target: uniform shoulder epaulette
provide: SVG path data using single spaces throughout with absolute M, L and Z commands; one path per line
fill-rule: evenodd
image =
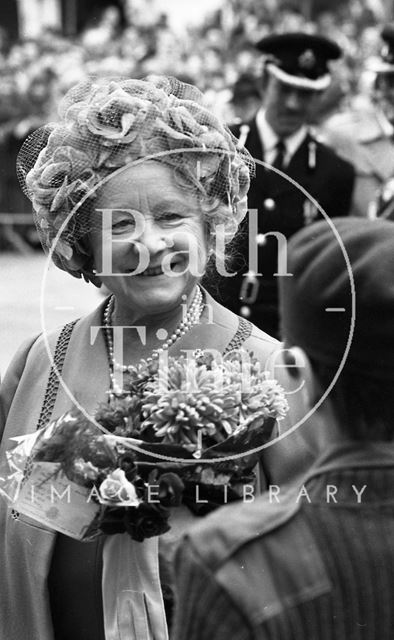
M 262 624 L 277 616 L 285 613 L 288 609 L 329 594 L 333 590 L 319 543 L 305 518 L 301 517 L 289 517 L 286 522 L 278 524 L 254 539 L 250 538 L 247 543 L 237 549 L 215 572 L 215 580 L 227 594 L 242 613 L 242 617 L 250 621 L 255 628 L 260 628 Z
M 242 615 L 255 628 L 285 611 L 290 607 L 331 593 L 332 587 L 318 543 L 305 520 L 297 515 L 301 512 L 297 496 L 300 492 L 292 490 L 278 503 L 270 503 L 267 494 L 262 496 L 252 504 L 222 508 L 207 520 L 190 535 L 191 544 L 200 556 L 202 562 L 214 576 L 216 582 L 226 592 Z
M 258 497 L 252 502 L 228 505 L 212 514 L 196 525 L 191 536 L 193 546 L 213 571 L 222 564 L 241 547 L 251 540 L 263 536 L 279 527 L 292 518 L 300 508 L 299 502 L 296 500 L 297 492 L 290 491 L 281 497 L 280 502 L 275 499 L 271 500 L 268 493 Z M 245 497 L 250 500 L 250 495 Z

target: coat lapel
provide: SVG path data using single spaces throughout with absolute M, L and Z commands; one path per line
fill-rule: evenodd
M 98 328 L 102 326 L 103 310 L 107 301 L 106 300 L 92 313 L 77 324 L 74 329 L 69 345 L 64 363 L 61 383 L 53 412 L 52 418 L 58 417 L 70 409 L 75 401 L 89 414 L 94 413 L 100 403 L 107 401 L 107 392 L 110 387 L 109 366 L 103 330 Z M 185 350 L 210 349 L 222 352 L 237 330 L 238 324 L 238 317 L 217 303 L 205 290 L 205 306 L 201 322 L 174 344 L 170 352 L 170 356 L 178 356 Z M 92 335 L 96 337 L 93 343 L 91 339 Z
M 103 310 L 108 300 L 104 300 L 102 304 L 93 312 L 76 324 L 69 345 L 64 363 L 62 375 L 62 381 L 53 412 L 52 417 L 55 418 L 67 411 L 76 403 L 90 414 L 94 413 L 100 403 L 107 400 L 106 393 L 110 387 L 109 368 L 103 330 L 99 328 L 103 325 Z
M 264 152 L 263 147 L 258 130 L 257 125 L 256 118 L 255 118 L 247 123 L 249 127 L 249 131 L 245 145 L 248 150 L 254 159 L 263 160 L 264 158 Z
M 305 138 L 291 158 L 287 170 L 289 174 L 293 179 L 301 184 L 304 188 L 308 190 L 308 186 L 311 182 L 311 178 L 313 174 L 313 169 L 310 169 L 308 165 L 309 144 L 312 140 L 310 134 L 307 134 Z

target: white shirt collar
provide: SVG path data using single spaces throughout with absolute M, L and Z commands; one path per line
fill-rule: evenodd
M 276 152 L 276 145 L 279 139 L 279 138 L 267 121 L 264 108 L 260 108 L 256 116 L 256 121 L 257 127 L 264 151 L 265 155 L 265 160 L 268 162 L 272 162 Z M 304 140 L 308 132 L 308 128 L 306 125 L 302 125 L 298 130 L 289 136 L 282 139 L 286 146 L 285 163 L 286 165 Z

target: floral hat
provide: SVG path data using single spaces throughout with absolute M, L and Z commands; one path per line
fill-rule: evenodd
M 29 136 L 22 147 L 17 160 L 17 172 L 24 192 L 32 202 L 35 221 L 44 249 L 53 251 L 52 257 L 57 265 L 78 278 L 88 273 L 89 251 L 82 239 L 87 233 L 100 225 L 99 215 L 95 215 L 93 203 L 99 187 L 128 164 L 145 159 L 163 162 L 173 167 L 175 183 L 189 191 L 192 187 L 200 197 L 203 212 L 212 234 L 217 223 L 224 224 L 226 238 L 231 240 L 247 211 L 247 193 L 254 164 L 250 155 L 244 148 L 240 149 L 234 136 L 204 105 L 203 94 L 195 87 L 166 76 L 152 76 L 141 80 L 101 78 L 85 81 L 70 90 L 63 99 L 59 109 L 60 121 L 41 128 Z

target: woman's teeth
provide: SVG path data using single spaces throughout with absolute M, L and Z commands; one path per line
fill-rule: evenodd
M 154 276 L 163 275 L 164 271 L 161 265 L 157 266 L 148 268 L 138 275 L 145 277 L 150 277 Z M 182 267 L 182 263 L 180 262 L 173 262 L 170 266 L 170 270 L 171 272 L 175 272 L 179 271 Z
M 163 272 L 162 267 L 160 266 L 156 267 L 152 267 L 147 269 L 139 275 L 144 276 L 154 276 L 161 275 Z

